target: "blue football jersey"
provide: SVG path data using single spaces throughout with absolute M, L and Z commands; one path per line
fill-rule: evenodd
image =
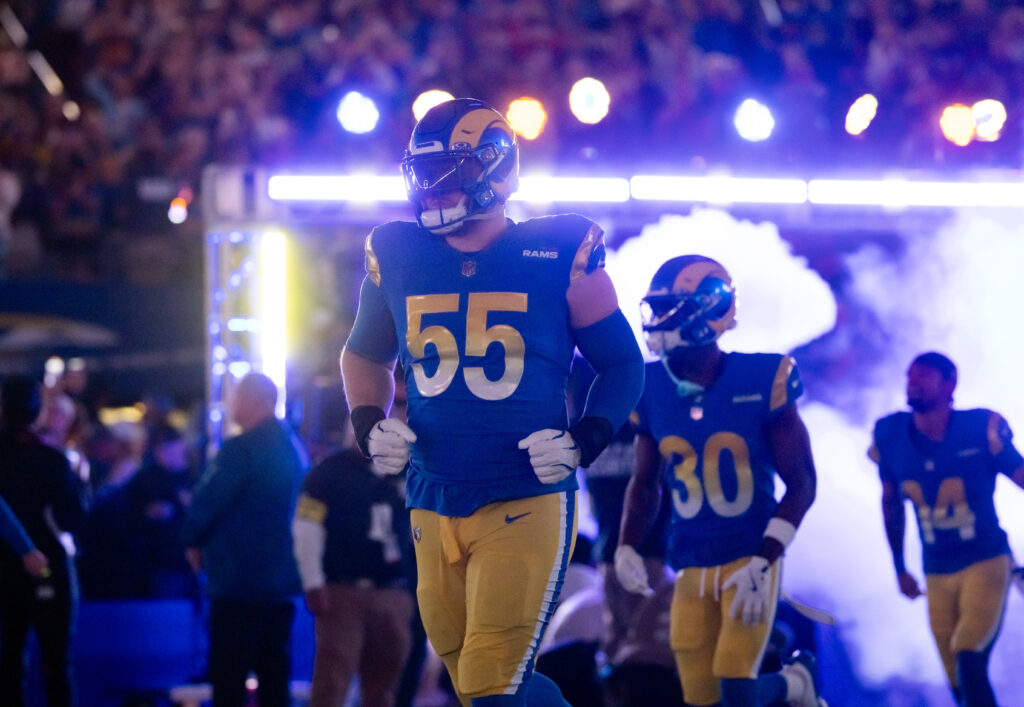
M 654 438 L 666 463 L 666 478 L 673 510 L 668 542 L 668 562 L 675 568 L 720 565 L 756 552 L 761 545 L 763 533 L 777 505 L 774 493 L 775 464 L 765 424 L 802 394 L 802 384 L 793 358 L 776 354 L 727 353 L 719 379 L 699 395 L 682 396 L 660 361 L 646 364 L 644 391 L 637 409 L 637 430 Z
M 574 474 L 558 484 L 542 485 L 532 470 L 527 451 L 518 449 L 517 442 L 538 429 L 567 427 L 566 385 L 575 346 L 565 292 L 573 281 L 604 265 L 603 231 L 583 216 L 571 214 L 537 218 L 517 224 L 511 222 L 502 236 L 482 252 L 464 253 L 449 246 L 445 240 L 411 223 L 395 222 L 376 228 L 367 239 L 367 277 L 379 287 L 392 317 L 407 387 L 409 424 L 418 437 L 411 450 L 407 495 L 407 505 L 451 516 L 466 516 L 487 503 L 576 489 Z
M 916 430 L 911 412 L 895 413 L 879 420 L 875 425 L 873 443 L 869 456 L 878 464 L 881 478 L 895 485 L 915 507 L 923 550 L 924 572 L 931 574 L 944 574 L 958 571 L 976 562 L 1010 552 L 1007 537 L 999 525 L 993 501 L 996 477 L 999 472 L 1010 474 L 1024 462 L 1012 443 L 1012 433 L 1006 421 L 997 413 L 985 409 L 953 410 L 944 440 L 936 443 Z

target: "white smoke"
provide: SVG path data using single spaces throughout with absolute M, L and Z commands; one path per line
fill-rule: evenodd
M 836 320 L 836 303 L 826 282 L 800 258 L 794 257 L 774 224 L 739 221 L 728 213 L 711 209 L 698 209 L 688 216 L 665 216 L 656 224 L 645 228 L 641 236 L 628 241 L 617 251 L 608 254 L 607 269 L 616 286 L 622 308 L 642 343 L 639 320 L 639 302 L 646 293 L 651 279 L 660 265 L 672 257 L 687 254 L 699 254 L 718 260 L 731 273 L 737 293 L 737 328 L 724 335 L 720 343 L 724 349 L 742 351 L 787 351 L 831 330 Z M 783 288 L 776 286 L 780 281 L 788 284 Z
M 1024 367 L 1016 362 L 1024 346 L 1024 328 L 1020 324 L 1019 303 L 1024 302 L 1024 279 L 1016 273 L 1024 259 L 1024 227 L 1019 212 L 960 212 L 934 235 L 912 238 L 898 257 L 869 245 L 848 258 L 850 306 L 869 309 L 875 331 L 863 332 L 864 318 L 856 318 L 832 334 L 840 344 L 831 350 L 857 362 L 846 380 L 829 381 L 831 399 L 855 401 L 841 410 L 816 402 L 804 402 L 800 411 L 811 433 L 819 479 L 819 495 L 787 556 L 785 588 L 796 598 L 835 614 L 837 636 L 850 656 L 857 678 L 870 689 L 893 680 L 936 687 L 927 693 L 945 701 L 944 676 L 929 630 L 924 599 L 909 602 L 898 593 L 882 522 L 878 473 L 866 456 L 874 419 L 904 407 L 905 370 L 915 354 L 934 349 L 948 354 L 961 369 L 956 401 L 959 407 L 985 406 L 1002 412 L 1013 426 L 1024 431 Z M 666 216 L 608 257 L 608 270 L 616 284 L 622 309 L 639 332 L 638 304 L 658 266 L 670 257 L 695 252 L 723 262 L 735 280 L 738 296 L 738 327 L 722 338 L 723 349 L 787 352 L 833 329 L 838 307 L 829 286 L 800 257 L 795 257 L 773 224 L 743 222 L 722 211 L 698 209 L 689 216 Z M 992 658 L 991 675 L 1002 704 L 1017 704 L 1019 666 L 1024 664 L 1024 601 L 1012 591 L 1006 621 Z M 997 490 L 997 509 L 1014 547 L 1024 548 L 1024 492 L 1002 479 Z M 920 548 L 912 515 L 908 514 L 906 553 L 908 566 L 920 578 Z

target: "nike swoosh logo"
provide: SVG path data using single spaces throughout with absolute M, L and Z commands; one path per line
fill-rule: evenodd
M 506 514 L 505 519 L 505 523 L 508 524 L 512 523 L 530 514 L 530 512 L 525 513 L 513 516 Z

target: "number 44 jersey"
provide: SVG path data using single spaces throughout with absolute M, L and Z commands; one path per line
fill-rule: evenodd
M 908 412 L 895 413 L 879 420 L 875 426 L 873 444 L 868 454 L 879 466 L 881 480 L 891 482 L 914 505 L 923 549 L 923 566 L 926 574 L 945 574 L 958 571 L 978 561 L 1009 553 L 1008 538 L 999 525 L 993 501 L 996 477 L 999 472 L 1010 474 L 1024 462 L 1012 443 L 1012 433 L 1006 421 L 997 413 L 984 409 L 952 410 L 945 438 L 940 443 L 926 438 L 914 427 L 912 414 Z
M 467 254 L 454 249 L 443 239 L 410 223 L 396 222 L 377 227 L 366 241 L 367 279 L 375 283 L 393 321 L 397 350 L 407 386 L 409 424 L 418 437 L 412 446 L 406 504 L 451 516 L 466 516 L 487 503 L 576 489 L 574 474 L 558 484 L 542 485 L 533 472 L 526 451 L 518 449 L 517 442 L 540 428 L 566 429 L 566 384 L 575 344 L 570 323 L 566 292 L 572 282 L 603 266 L 604 250 L 602 229 L 585 217 L 569 214 L 509 223 L 506 232 L 485 250 Z M 364 285 L 361 308 L 369 287 Z
M 652 436 L 666 465 L 666 486 L 671 494 L 673 512 L 668 541 L 668 560 L 674 568 L 719 566 L 757 552 L 764 531 L 777 506 L 774 494 L 775 463 L 767 434 L 767 423 L 803 392 L 794 359 L 778 354 L 726 353 L 721 373 L 710 387 L 697 395 L 680 395 L 660 360 L 645 367 L 645 387 L 636 414 L 638 432 Z

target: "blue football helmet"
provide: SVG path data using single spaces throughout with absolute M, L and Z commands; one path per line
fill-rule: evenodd
M 726 331 L 735 326 L 735 293 L 730 275 L 722 265 L 713 259 L 698 255 L 686 255 L 673 258 L 664 263 L 653 277 L 648 293 L 641 302 L 642 327 L 650 351 L 663 357 L 682 347 L 702 346 L 713 343 Z
M 430 109 L 416 125 L 402 163 L 402 170 L 408 196 L 414 207 L 418 224 L 439 235 L 455 231 L 467 220 L 481 217 L 492 209 L 503 204 L 518 187 L 518 147 L 514 131 L 500 113 L 479 100 L 463 98 L 444 102 Z M 450 192 L 462 192 L 458 203 L 450 205 Z

